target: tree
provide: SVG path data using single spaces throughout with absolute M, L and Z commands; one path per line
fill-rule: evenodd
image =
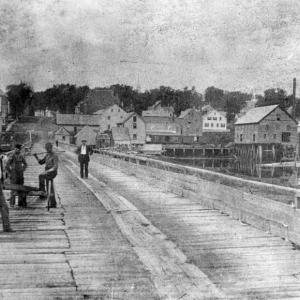
M 224 104 L 225 104 L 223 100 L 224 92 L 222 89 L 215 88 L 213 85 L 212 87 L 208 87 L 205 91 L 205 103 L 210 105 L 214 108 L 216 109 L 223 110 L 224 108 Z
M 9 100 L 11 110 L 13 117 L 17 118 L 23 114 L 26 107 L 27 107 L 32 104 L 31 103 L 33 92 L 32 88 L 27 83 L 21 82 L 21 83 L 17 85 L 15 84 L 7 86 L 6 91 L 7 89 L 8 102 Z
M 237 91 L 233 92 L 229 92 L 224 95 L 224 100 L 225 106 L 224 108 L 227 114 L 227 121 L 230 122 L 234 121 L 236 114 L 238 114 L 241 110 L 251 98 L 251 94 L 244 93 Z
M 291 101 L 291 100 L 287 95 L 285 90 L 278 88 L 272 88 L 264 91 L 264 98 L 258 101 L 256 106 L 260 106 L 273 105 L 279 104 L 282 108 L 286 108 L 289 104 Z

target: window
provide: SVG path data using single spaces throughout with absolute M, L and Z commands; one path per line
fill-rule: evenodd
M 209 127 L 209 123 L 204 123 L 204 127 Z
M 287 131 L 291 131 L 291 126 L 289 125 L 287 125 L 286 128 Z
M 106 118 L 109 120 L 112 118 L 109 116 Z
M 65 136 L 62 136 L 62 140 L 65 141 Z
M 276 139 L 276 134 L 273 134 L 273 139 Z
M 219 123 L 217 123 L 216 126 L 219 127 Z
M 111 109 L 111 112 L 113 112 L 113 109 Z
M 133 134 L 133 140 L 136 140 L 137 138 L 137 134 Z
M 133 129 L 136 129 L 137 128 L 137 124 L 135 123 L 133 123 Z
M 277 121 L 280 121 L 280 114 L 276 114 L 276 117 Z
M 217 117 L 213 117 L 213 120 L 217 120 Z
M 225 124 L 223 123 L 221 123 L 221 127 L 225 128 Z
M 170 141 L 170 137 L 168 136 L 165 137 L 165 142 L 169 142 Z
M 290 142 L 290 138 L 291 134 L 290 132 L 283 132 L 282 135 L 282 142 Z
M 264 135 L 264 139 L 266 139 L 267 135 L 265 133 Z
M 135 116 L 133 116 L 133 122 L 136 122 L 137 121 L 137 117 Z
M 219 121 L 223 120 L 222 119 L 222 117 L 219 117 Z
M 265 128 L 267 132 L 270 128 L 271 127 L 267 124 L 265 127 Z
M 244 135 L 240 134 L 240 142 L 244 141 L 243 140 L 243 136 Z
M 214 127 L 214 123 L 211 123 L 211 127 Z
M 211 120 L 211 117 L 207 117 L 207 120 Z
M 257 135 L 253 134 L 253 142 L 255 142 L 256 138 L 256 136 Z

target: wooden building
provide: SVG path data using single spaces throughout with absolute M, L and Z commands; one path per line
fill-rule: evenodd
M 296 146 L 298 140 L 297 135 L 297 126 L 298 122 L 288 113 L 278 105 L 271 105 L 269 106 L 257 107 L 250 110 L 235 122 L 235 144 L 280 144 Z
M 72 140 L 72 135 L 68 130 L 63 127 L 60 127 L 54 134 L 55 141 L 66 144 L 70 144 Z
M 94 115 L 98 115 L 99 117 L 99 122 L 100 130 L 101 132 L 105 132 L 107 130 L 111 130 L 111 128 L 116 127 L 121 124 L 122 124 L 125 119 L 127 118 L 128 114 L 128 113 L 124 111 L 121 107 L 116 104 L 110 106 L 105 109 L 99 110 L 94 113 Z
M 136 113 L 131 113 L 123 122 L 122 126 L 128 129 L 131 142 L 131 144 L 136 145 L 144 145 L 146 141 L 146 125 L 143 117 L 140 116 Z
M 98 129 L 99 129 L 99 118 L 101 118 L 97 115 L 92 115 L 72 114 L 56 114 L 56 124 L 63 127 L 69 131 L 70 133 L 74 133 L 75 136 L 83 127 L 88 126 Z
M 130 139 L 129 132 L 128 128 L 122 127 L 113 127 L 111 131 L 112 135 L 112 140 L 113 146 L 125 146 L 129 147 L 131 143 Z
M 199 137 L 202 136 L 202 114 L 200 110 L 196 110 L 195 108 L 189 108 L 189 109 L 182 111 L 178 118 L 175 119 L 176 122 L 181 125 L 181 135 L 186 136 L 193 136 L 195 141 L 199 140 Z
M 224 132 L 228 131 L 227 128 L 227 123 L 226 112 L 220 111 L 218 111 L 214 109 L 208 109 L 207 111 L 203 111 L 202 119 L 203 127 L 203 132 Z
M 76 145 L 80 145 L 83 139 L 87 140 L 87 144 L 92 146 L 96 146 L 96 138 L 99 131 L 100 130 L 89 126 L 84 126 L 75 136 L 75 141 Z

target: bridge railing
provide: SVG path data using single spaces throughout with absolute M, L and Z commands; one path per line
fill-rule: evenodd
M 181 196 L 187 197 L 195 200 L 199 203 L 206 207 L 219 210 L 230 215 L 234 218 L 263 230 L 290 240 L 300 245 L 300 212 L 295 206 L 295 199 L 298 193 L 298 189 L 258 182 L 240 178 L 207 170 L 195 168 L 188 166 L 183 166 L 150 158 L 116 152 L 103 151 L 99 151 L 99 155 L 95 155 L 94 159 L 105 165 L 119 169 L 130 175 L 134 175 L 145 180 L 153 181 L 163 189 Z

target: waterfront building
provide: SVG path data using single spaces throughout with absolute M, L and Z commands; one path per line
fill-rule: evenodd
M 212 109 L 210 110 L 204 111 L 202 117 L 202 131 L 205 132 L 224 132 L 228 131 L 227 128 L 227 123 L 226 112 L 220 111 L 214 110 L 216 109 Z
M 295 146 L 298 140 L 297 137 L 297 128 L 298 122 L 286 111 L 278 105 L 272 105 L 268 106 L 256 107 L 249 111 L 235 122 L 235 144 L 266 144 L 271 143 L 276 144 L 291 145 Z
M 99 124 L 101 132 L 103 132 L 107 130 L 111 130 L 111 128 L 116 127 L 122 124 L 129 114 L 123 110 L 119 105 L 115 104 L 103 109 L 97 111 L 93 114 L 99 116 Z
M 189 108 L 189 109 L 182 111 L 179 117 L 174 120 L 181 126 L 181 135 L 186 136 L 193 136 L 195 141 L 199 140 L 199 137 L 202 136 L 202 115 L 201 111 L 194 108 Z
M 113 127 L 111 131 L 112 135 L 112 142 L 114 146 L 124 146 L 129 147 L 131 143 L 130 138 L 129 132 L 128 128 L 124 127 Z
M 123 121 L 122 125 L 123 127 L 128 128 L 131 144 L 136 145 L 141 145 L 145 144 L 146 140 L 146 124 L 144 118 L 139 115 L 136 113 L 132 113 L 128 115 L 128 117 Z

